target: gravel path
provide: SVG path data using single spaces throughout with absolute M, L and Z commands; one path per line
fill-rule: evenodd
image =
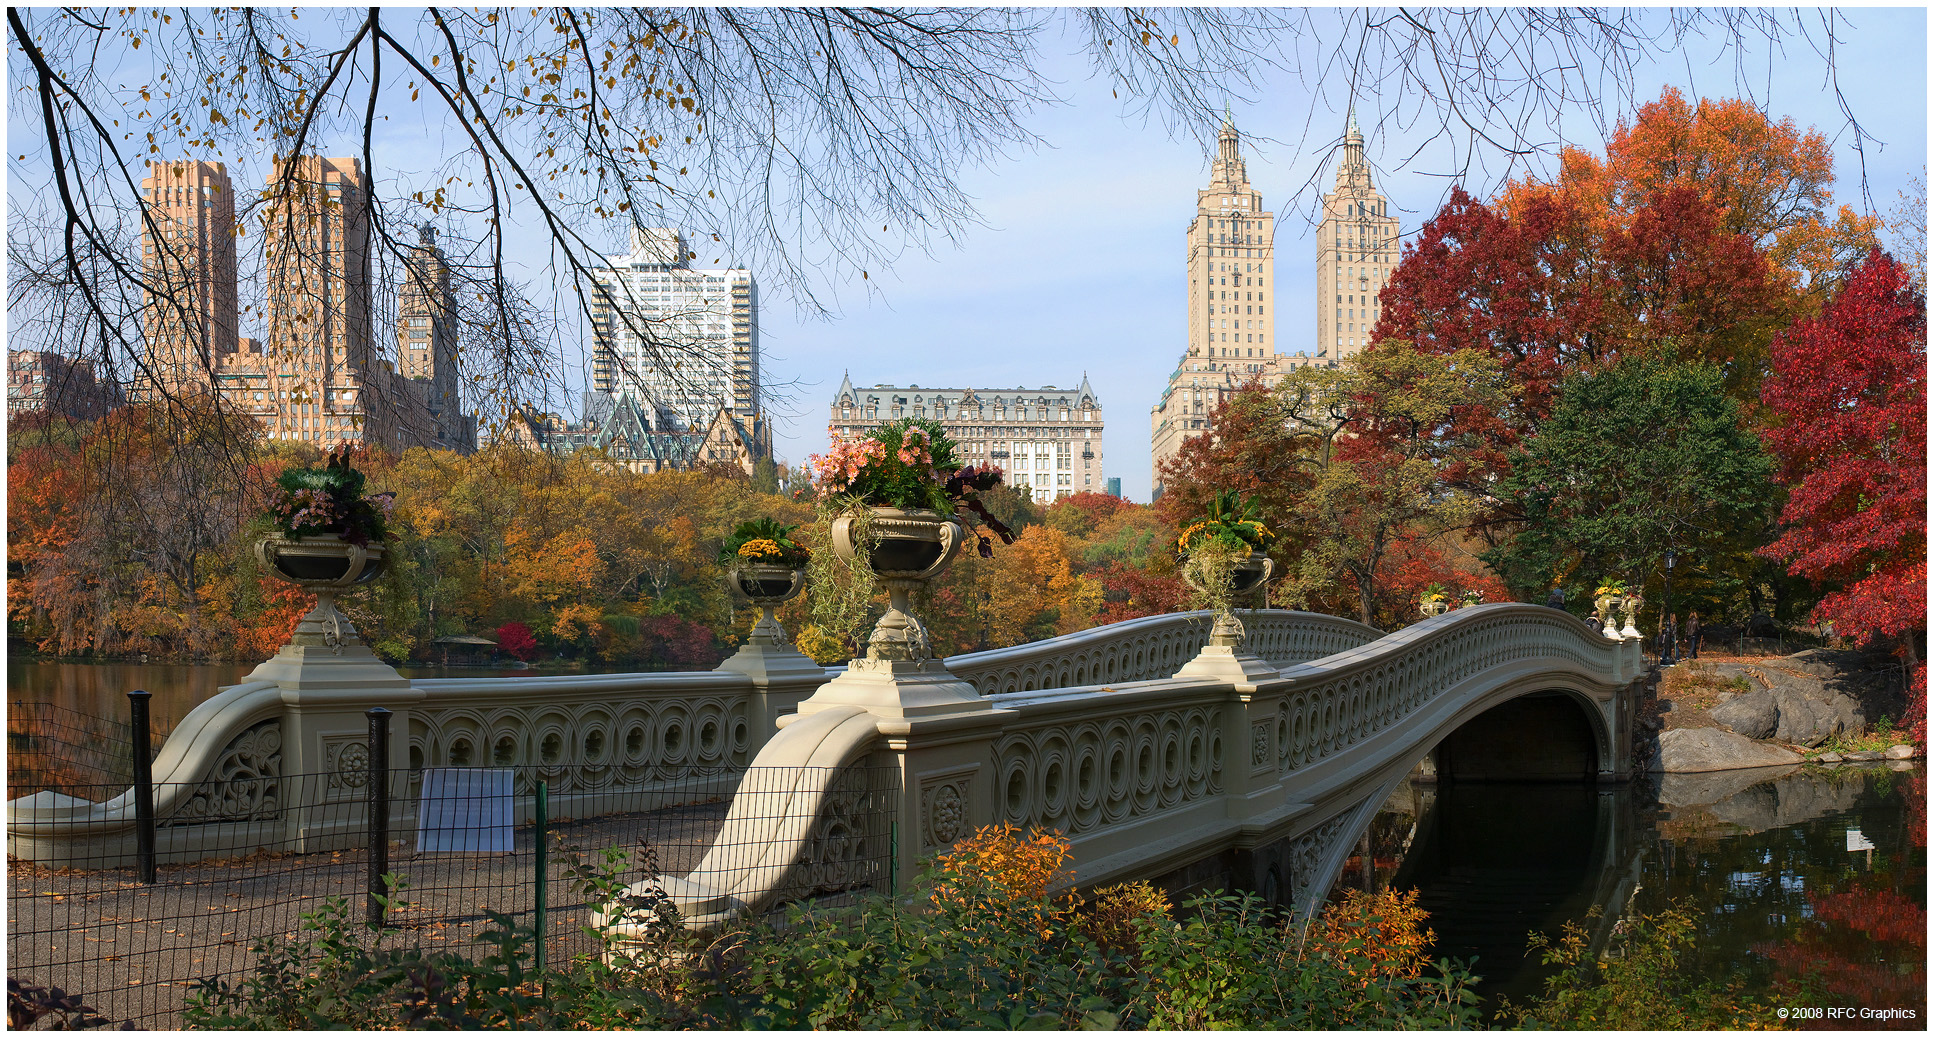
M 362 918 L 367 864 L 364 850 L 304 855 L 263 853 L 240 859 L 160 867 L 155 886 L 139 885 L 132 870 L 55 870 L 10 858 L 7 956 L 9 976 L 76 993 L 111 1020 L 131 1019 L 139 1028 L 178 1028 L 183 998 L 199 977 L 239 977 L 256 963 L 251 945 L 268 936 L 297 934 L 303 914 L 315 912 L 335 897 L 349 900 L 351 920 Z M 518 829 L 512 853 L 414 855 L 414 835 L 392 847 L 390 869 L 406 876 L 405 904 L 392 909 L 397 943 L 473 948 L 491 910 L 508 914 L 521 926 L 532 926 L 537 892 L 535 830 L 529 826 Z M 648 840 L 662 873 L 681 876 L 693 869 L 717 837 L 727 808 L 719 802 L 555 824 L 550 829 L 568 845 L 592 854 L 607 848 L 637 849 Z M 565 881 L 565 865 L 554 841 L 548 867 L 546 949 L 552 963 L 593 949 L 583 895 Z

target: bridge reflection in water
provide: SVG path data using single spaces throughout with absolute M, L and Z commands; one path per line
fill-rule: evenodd
M 1682 969 L 1718 980 L 1740 971 L 1760 995 L 1790 981 L 1794 959 L 1818 960 L 1826 948 L 1854 961 L 1841 972 L 1853 977 L 1897 979 L 1912 1005 L 1922 989 L 1926 954 L 1917 942 L 1884 940 L 1904 927 L 1919 934 L 1926 907 L 1924 769 L 1902 762 L 1890 767 L 1788 768 L 1666 776 L 1612 790 L 1579 783 L 1484 781 L 1410 782 L 1396 789 L 1339 878 L 1336 890 L 1374 886 L 1416 891 L 1437 939 L 1431 954 L 1475 959 L 1489 1016 L 1503 998 L 1520 1003 L 1539 995 L 1550 971 L 1526 945 L 1531 932 L 1557 936 L 1568 921 L 1590 928 L 1594 953 L 1605 951 L 1621 919 L 1658 911 L 1674 900 L 1690 901 L 1703 928 L 1698 946 Z M 1841 934 L 1841 924 L 1817 917 L 1816 906 L 1859 899 L 1873 933 Z M 1848 830 L 1859 830 L 1879 849 L 1874 855 L 1846 851 Z

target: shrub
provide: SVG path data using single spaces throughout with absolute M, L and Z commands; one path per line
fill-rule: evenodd
M 521 622 L 512 621 L 500 626 L 496 633 L 498 643 L 503 650 L 519 660 L 528 662 L 536 657 L 538 650 L 538 644 L 530 628 Z
M 1740 975 L 1718 979 L 1683 968 L 1681 960 L 1698 940 L 1698 911 L 1687 903 L 1676 901 L 1663 911 L 1624 922 L 1613 947 L 1600 958 L 1591 954 L 1587 929 L 1569 921 L 1556 944 L 1545 935 L 1533 935 L 1532 948 L 1544 949 L 1543 962 L 1560 968 L 1546 980 L 1545 996 L 1526 1006 L 1507 1001 L 1498 1016 L 1522 1028 L 1734 1030 L 1778 1027 L 1772 1009 L 1744 998 L 1745 980 Z M 1596 918 L 1601 910 L 1595 906 L 1590 916 Z

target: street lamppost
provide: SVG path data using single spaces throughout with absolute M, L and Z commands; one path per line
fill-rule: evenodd
M 1671 579 L 1676 556 L 1674 548 L 1669 546 L 1664 554 L 1665 572 L 1663 611 L 1660 626 L 1662 637 L 1662 648 L 1660 658 L 1660 666 L 1669 666 L 1675 663 L 1676 633 L 1672 618 Z

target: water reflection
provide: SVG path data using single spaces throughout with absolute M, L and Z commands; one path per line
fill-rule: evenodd
M 1482 993 L 1494 1007 L 1501 995 L 1520 1002 L 1541 992 L 1547 971 L 1525 946 L 1530 931 L 1556 935 L 1567 920 L 1589 925 L 1598 952 L 1622 918 L 1659 912 L 1674 900 L 1689 900 L 1701 913 L 1703 935 L 1686 969 L 1720 977 L 1739 971 L 1758 995 L 1796 994 L 1810 970 L 1818 996 L 1858 1007 L 1903 1007 L 1917 1013 L 1895 1027 L 1926 1025 L 1925 773 L 1918 763 L 1886 766 L 1801 767 L 1657 777 L 1618 791 L 1552 784 L 1479 783 L 1402 786 L 1369 834 L 1370 854 L 1354 856 L 1339 883 L 1361 888 L 1367 861 L 1372 885 L 1417 888 L 1437 938 L 1434 954 L 1476 958 Z M 1885 1027 L 1887 1022 L 1859 1018 L 1838 1027 Z M 1588 918 L 1595 904 L 1607 910 L 1597 921 Z
M 86 716 L 125 721 L 128 715 L 127 690 L 144 689 L 152 693 L 151 716 L 156 731 L 169 732 L 188 712 L 222 688 L 239 682 L 257 665 L 250 663 L 182 664 L 95 663 L 71 661 L 10 658 L 7 663 L 7 704 L 45 703 Z M 407 678 L 480 677 L 528 676 L 542 672 L 510 668 L 413 666 L 398 669 Z M 570 673 L 597 673 L 597 669 Z

